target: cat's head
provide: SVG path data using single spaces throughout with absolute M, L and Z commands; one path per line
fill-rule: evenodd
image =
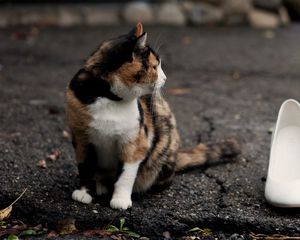
M 161 60 L 159 56 L 150 46 L 146 44 L 147 38 L 147 33 L 143 31 L 143 27 L 141 23 L 138 23 L 129 33 L 118 37 L 114 39 L 103 42 L 99 47 L 87 60 L 85 64 L 85 69 L 93 73 L 94 76 L 107 80 L 111 86 L 111 91 L 123 99 L 132 99 L 147 94 L 152 93 L 153 91 L 162 87 L 166 81 L 166 77 L 161 67 Z

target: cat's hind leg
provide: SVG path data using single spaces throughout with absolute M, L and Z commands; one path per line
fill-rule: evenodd
M 83 203 L 88 204 L 92 202 L 92 197 L 90 193 L 90 191 L 95 190 L 95 178 L 94 180 L 96 166 L 97 164 L 97 158 L 95 150 L 93 145 L 91 144 L 81 144 L 77 143 L 74 147 L 75 148 L 76 158 L 78 164 L 78 168 L 80 181 L 80 189 L 77 189 L 73 191 L 72 195 L 72 199 L 79 202 Z

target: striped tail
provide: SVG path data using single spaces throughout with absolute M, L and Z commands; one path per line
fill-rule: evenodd
M 202 166 L 206 164 L 212 164 L 220 162 L 220 159 L 223 158 L 234 157 L 240 154 L 241 152 L 240 146 L 236 139 L 231 138 L 224 141 L 220 142 L 210 145 L 203 144 L 199 144 L 195 147 L 191 149 L 187 150 L 182 150 L 178 152 L 175 171 L 180 171 L 188 168 Z

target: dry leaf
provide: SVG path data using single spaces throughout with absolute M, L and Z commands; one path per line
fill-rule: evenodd
M 167 89 L 167 93 L 171 95 L 176 95 L 174 96 L 179 95 L 184 95 L 190 93 L 191 90 L 188 88 L 169 88 L 171 89 Z
M 71 218 L 66 218 L 68 219 L 65 219 L 58 221 L 57 226 L 57 230 L 59 234 L 70 234 L 78 231 L 77 230 L 77 229 L 75 225 L 75 219 Z
M 233 72 L 231 76 L 233 80 L 239 80 L 241 77 L 239 72 L 235 71 L 236 72 Z
M 95 229 L 91 230 L 87 230 L 81 233 L 85 236 L 89 237 L 98 236 L 102 236 L 102 237 L 106 236 L 110 236 L 114 233 L 101 229 Z
M 43 159 L 38 162 L 38 166 L 45 169 L 46 167 L 47 169 L 47 165 L 45 159 Z
M 190 45 L 192 42 L 192 38 L 188 36 L 185 36 L 181 38 L 181 44 L 186 45 Z
M 48 233 L 46 238 L 53 238 L 58 236 L 58 234 L 54 231 L 52 231 Z
M 275 36 L 275 32 L 271 30 L 267 30 L 263 32 L 263 37 L 267 39 L 273 39 Z
M 0 229 L 0 239 L 3 236 L 12 234 L 16 235 L 23 231 L 27 229 L 27 225 L 23 224 L 19 225 L 16 225 L 8 229 Z
M 4 220 L 4 219 L 8 218 L 12 210 L 12 206 L 20 199 L 27 190 L 27 187 L 19 196 L 16 200 L 7 207 L 1 210 L 0 211 L 0 221 Z
M 12 205 L 9 206 L 4 209 L 0 210 L 0 221 L 1 221 L 9 217 L 11 213 L 12 209 Z

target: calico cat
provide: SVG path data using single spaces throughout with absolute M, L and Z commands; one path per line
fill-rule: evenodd
M 179 151 L 179 137 L 174 116 L 167 102 L 158 94 L 167 79 L 162 69 L 162 63 L 158 53 L 146 44 L 147 33 L 143 32 L 142 24 L 138 23 L 135 28 L 127 34 L 111 40 L 103 42 L 93 54 L 87 59 L 83 68 L 78 71 L 69 84 L 66 93 L 68 123 L 72 133 L 72 141 L 75 151 L 78 166 L 80 182 L 80 189 L 74 191 L 71 197 L 75 200 L 84 203 L 92 203 L 91 192 L 95 192 L 99 195 L 107 193 L 111 187 L 113 191 L 110 206 L 117 209 L 126 209 L 132 206 L 131 192 L 144 192 L 155 186 L 169 185 L 175 172 L 193 166 L 202 165 L 211 160 L 219 159 L 224 156 L 236 156 L 239 152 L 239 146 L 235 140 L 229 140 L 210 146 L 203 144 L 198 145 L 190 151 Z

